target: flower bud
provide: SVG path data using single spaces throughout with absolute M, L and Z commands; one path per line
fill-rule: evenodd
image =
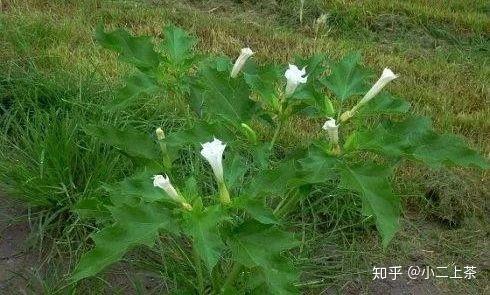
M 160 128 L 157 128 L 155 132 L 158 140 L 162 140 L 165 139 L 165 134 L 162 128 L 158 127 Z
M 338 145 L 339 138 L 338 135 L 338 131 L 339 125 L 336 125 L 336 123 L 335 119 L 331 118 L 329 118 L 324 124 L 322 128 L 326 131 L 329 137 L 330 142 L 335 145 Z
M 241 53 L 237 59 L 234 64 L 231 72 L 230 75 L 232 78 L 236 78 L 238 75 L 238 74 L 243 67 L 248 58 L 249 58 L 254 54 L 251 49 L 247 47 L 248 48 L 243 48 L 241 49 Z
M 170 181 L 169 177 L 166 174 L 165 176 L 161 175 L 154 175 L 153 180 L 153 185 L 160 188 L 164 190 L 167 195 L 173 200 L 181 204 L 185 209 L 190 210 L 192 209 L 192 205 L 188 204 L 184 197 L 179 194 L 173 186 Z

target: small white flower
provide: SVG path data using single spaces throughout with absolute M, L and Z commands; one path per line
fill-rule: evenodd
M 360 106 L 366 103 L 378 94 L 386 85 L 386 84 L 395 79 L 399 76 L 395 74 L 388 68 L 385 68 L 382 73 L 381 77 L 378 80 L 372 87 L 364 96 L 358 104 Z
M 214 138 L 214 140 L 210 142 L 207 142 L 202 145 L 201 155 L 206 159 L 211 166 L 214 174 L 219 184 L 220 183 L 224 183 L 223 173 L 222 156 L 224 151 L 226 147 L 226 144 L 224 144 L 218 139 Z
M 327 131 L 329 138 L 332 143 L 337 145 L 338 143 L 338 131 L 339 125 L 336 125 L 336 122 L 334 118 L 328 118 L 328 119 L 324 124 L 322 128 L 326 131 Z
M 178 193 L 172 185 L 168 176 L 166 174 L 165 176 L 161 175 L 154 175 L 153 180 L 153 185 L 160 188 L 164 190 L 169 197 L 176 201 L 181 202 L 185 201 Z
M 252 50 L 251 49 L 247 47 L 248 48 L 243 48 L 241 49 L 241 53 L 235 62 L 231 72 L 230 75 L 232 78 L 236 78 L 238 74 L 243 67 L 248 58 L 249 58 L 254 54 Z
M 299 84 L 308 82 L 307 81 L 307 77 L 302 77 L 306 74 L 305 67 L 301 70 L 300 71 L 296 65 L 289 64 L 289 68 L 286 70 L 285 75 L 284 75 L 287 80 L 287 83 L 285 93 L 286 97 L 288 97 L 292 95 Z
M 160 128 L 160 127 L 156 129 L 155 132 L 158 140 L 162 140 L 165 139 L 165 134 L 162 128 Z

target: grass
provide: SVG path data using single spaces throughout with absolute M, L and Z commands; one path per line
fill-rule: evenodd
M 171 1 L 21 1 L 12 0 L 0 2 L 0 89 L 2 138 L 0 169 L 3 189 L 36 205 L 55 206 L 44 218 L 39 218 L 40 237 L 48 236 L 55 248 L 75 258 L 82 251 L 77 246 L 84 237 L 86 225 L 67 213 L 78 199 L 102 195 L 98 184 L 118 180 L 133 168 L 123 164 L 119 155 L 88 137 L 83 131 L 84 124 L 108 121 L 118 126 L 128 124 L 148 133 L 158 125 L 177 126 L 180 121 L 162 111 L 169 107 L 179 108 L 157 97 L 135 110 L 123 110 L 117 115 L 106 114 L 101 106 L 109 103 L 128 68 L 92 40 L 95 26 L 102 21 L 109 28 L 124 27 L 138 34 L 160 36 L 165 25 L 175 23 L 199 37 L 198 50 L 207 53 L 224 53 L 233 57 L 245 45 L 253 48 L 259 61 L 271 60 L 287 64 L 296 54 L 303 55 L 324 51 L 336 59 L 349 51 L 360 51 L 367 66 L 379 72 L 388 65 L 402 76 L 389 88 L 393 93 L 409 100 L 417 113 L 426 114 L 433 118 L 436 129 L 465 137 L 472 146 L 486 155 L 490 153 L 489 130 L 488 86 L 489 6 L 485 1 L 438 1 L 440 5 L 429 5 L 424 1 L 334 1 L 306 0 L 303 23 L 299 23 L 299 1 Z M 488 272 L 484 264 L 488 222 L 488 192 L 484 187 L 489 175 L 474 171 L 458 170 L 423 174 L 419 167 L 408 167 L 398 175 L 411 179 L 398 189 L 407 204 L 405 227 L 387 251 L 382 251 L 369 224 L 364 221 L 349 199 L 333 194 L 329 203 L 319 204 L 312 200 L 305 200 L 301 211 L 293 219 L 297 229 L 314 228 L 302 234 L 309 247 L 301 250 L 313 259 L 303 262 L 305 288 L 313 293 L 330 287 L 339 290 L 352 283 L 359 290 L 372 291 L 364 281 L 369 279 L 372 266 L 393 263 L 425 263 L 438 266 L 453 263 L 480 263 L 483 279 L 476 282 L 434 282 L 443 290 L 483 293 Z M 304 125 L 292 124 L 279 142 L 286 146 L 294 141 L 294 133 L 303 133 Z M 311 23 L 322 13 L 327 13 L 327 22 L 316 35 Z M 148 258 L 140 262 L 154 273 L 160 271 Z M 439 199 L 433 200 L 423 192 L 428 188 L 438 190 Z M 93 279 L 87 287 L 93 291 L 107 286 Z M 137 290 L 139 279 L 130 274 Z M 70 227 L 62 226 L 67 219 Z

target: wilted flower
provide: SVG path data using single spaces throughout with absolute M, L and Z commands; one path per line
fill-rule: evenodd
M 223 172 L 222 158 L 225 147 L 226 149 L 226 144 L 224 144 L 215 137 L 213 141 L 202 144 L 201 154 L 208 162 L 210 164 L 218 184 L 220 194 L 220 198 L 223 203 L 230 203 L 230 196 L 224 181 Z
M 326 131 L 327 131 L 329 138 L 332 143 L 336 145 L 338 144 L 338 131 L 339 125 L 336 125 L 336 120 L 333 118 L 329 118 L 324 124 L 322 128 Z
M 160 128 L 160 127 L 156 129 L 155 132 L 158 140 L 162 140 L 165 139 L 165 134 L 162 128 Z
M 381 76 L 378 80 L 364 96 L 353 108 L 349 111 L 344 112 L 340 117 L 341 121 L 345 121 L 352 117 L 355 113 L 360 107 L 368 102 L 380 92 L 386 85 L 388 83 L 398 77 L 398 75 L 394 74 L 389 68 L 385 68 Z
M 241 53 L 235 62 L 231 72 L 230 75 L 232 78 L 236 78 L 238 74 L 243 67 L 248 58 L 249 58 L 254 54 L 252 50 L 251 49 L 247 47 L 248 48 L 243 48 L 241 49 Z
M 153 185 L 162 189 L 166 192 L 167 195 L 175 201 L 181 203 L 184 208 L 188 209 L 192 209 L 191 205 L 187 203 L 183 196 L 180 195 L 173 186 L 170 181 L 169 177 L 166 175 L 154 175 L 153 180 Z
M 296 65 L 289 64 L 289 68 L 286 70 L 285 75 L 287 82 L 285 93 L 286 97 L 288 97 L 292 95 L 299 84 L 308 82 L 307 81 L 307 77 L 302 77 L 306 74 L 305 67 L 301 70 L 300 71 Z

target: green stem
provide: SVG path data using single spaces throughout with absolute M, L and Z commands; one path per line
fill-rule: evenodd
M 299 194 L 298 191 L 295 191 L 289 198 L 289 200 L 283 205 L 279 208 L 276 208 L 274 211 L 275 215 L 279 218 L 282 218 L 288 214 L 293 206 L 299 201 L 299 197 L 298 199 Z
M 234 263 L 234 264 L 227 277 L 221 289 L 221 294 L 225 294 L 226 291 L 231 287 L 232 287 L 233 283 L 240 272 L 242 268 L 242 265 L 238 263 Z
M 269 150 L 272 150 L 274 146 L 277 139 L 279 133 L 282 128 L 283 122 L 284 121 L 280 120 L 276 128 L 272 139 L 269 148 Z
M 201 259 L 199 254 L 194 245 L 193 247 L 193 251 L 194 261 L 196 272 L 198 283 L 199 294 L 204 294 L 204 281 L 203 276 Z

